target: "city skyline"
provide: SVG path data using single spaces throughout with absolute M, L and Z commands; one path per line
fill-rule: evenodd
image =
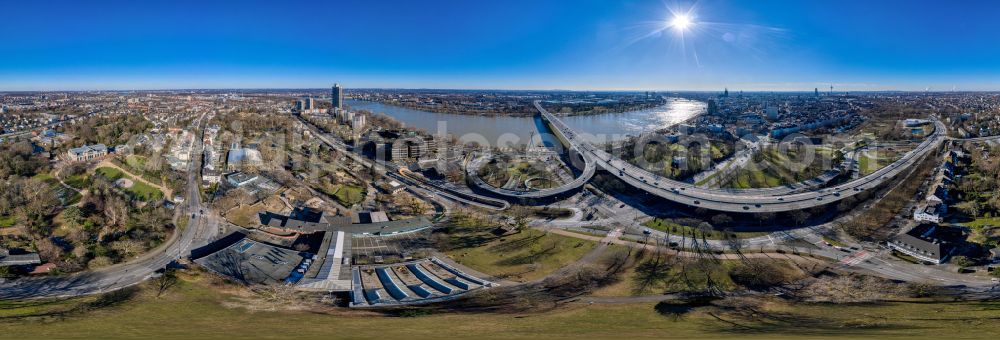
M 11 10 L 20 14 L 0 23 L 0 30 L 11 33 L 0 51 L 0 90 L 125 90 L 247 88 L 326 88 L 332 78 L 356 88 L 717 91 L 725 87 L 735 91 L 805 91 L 832 86 L 842 91 L 1000 91 L 1000 63 L 990 58 L 1000 47 L 983 43 L 1000 26 L 988 17 L 1000 4 L 983 1 L 950 7 L 929 2 L 866 2 L 808 3 L 776 1 L 737 4 L 707 0 L 696 2 L 674 1 L 575 1 L 488 3 L 410 3 L 404 2 L 327 4 L 307 1 L 285 4 L 214 2 L 187 6 L 159 3 L 110 2 L 100 6 L 56 1 L 12 4 Z M 672 26 L 679 13 L 687 21 L 683 30 Z M 51 14 L 46 8 L 66 9 Z

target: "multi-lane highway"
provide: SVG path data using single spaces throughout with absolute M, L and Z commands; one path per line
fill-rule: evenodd
M 946 127 L 940 121 L 935 120 L 936 130 L 914 149 L 895 162 L 867 176 L 829 188 L 817 189 L 801 193 L 777 195 L 769 194 L 761 194 L 755 191 L 733 191 L 722 189 L 709 189 L 659 176 L 629 163 L 591 145 L 588 141 L 580 137 L 557 117 L 546 110 L 536 100 L 535 105 L 542 115 L 573 149 L 578 151 L 587 163 L 594 162 L 599 166 L 625 182 L 643 191 L 677 203 L 718 211 L 750 213 L 779 212 L 804 209 L 829 204 L 879 186 L 916 163 L 925 155 L 937 149 L 945 139 L 944 134 Z
M 95 270 L 70 275 L 20 279 L 0 284 L 0 298 L 9 299 L 74 296 L 93 294 L 116 290 L 139 283 L 153 275 L 156 271 L 164 268 L 173 261 L 190 254 L 191 249 L 206 244 L 217 236 L 221 218 L 210 214 L 201 214 L 202 210 L 209 212 L 201 200 L 200 191 L 200 173 L 203 147 L 201 138 L 196 138 L 190 150 L 192 161 L 188 170 L 188 180 L 185 196 L 185 210 L 179 205 L 176 219 L 189 219 L 186 228 L 176 231 L 173 236 L 158 248 L 127 262 Z M 203 114 L 194 124 L 200 130 L 205 116 Z

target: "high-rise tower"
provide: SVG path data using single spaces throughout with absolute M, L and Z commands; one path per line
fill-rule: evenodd
M 331 102 L 333 109 L 343 109 L 343 88 L 337 83 L 332 87 L 332 91 L 331 93 L 332 97 Z

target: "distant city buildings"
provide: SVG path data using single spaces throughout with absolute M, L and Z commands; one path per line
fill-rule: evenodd
M 778 110 L 776 106 L 768 104 L 765 110 L 765 113 L 768 119 L 773 120 L 777 120 L 778 118 Z
M 395 162 L 416 161 L 431 155 L 437 150 L 437 142 L 432 136 L 414 136 L 416 135 L 397 139 L 393 142 L 391 152 L 391 160 Z
M 315 104 L 315 99 L 311 97 L 303 97 L 296 101 L 295 109 L 300 113 L 313 114 L 318 114 L 322 112 Z
M 366 116 L 361 114 L 355 114 L 351 121 L 351 127 L 356 131 L 360 131 L 364 129 L 366 125 Z

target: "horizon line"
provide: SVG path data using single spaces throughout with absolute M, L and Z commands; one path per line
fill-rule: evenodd
M 723 88 L 722 90 L 638 89 L 530 89 L 504 88 L 445 88 L 423 87 L 358 87 L 354 88 L 342 87 L 346 90 L 413 90 L 436 91 L 494 91 L 527 92 L 535 91 L 542 92 L 661 92 L 684 93 L 721 93 L 727 90 L 731 93 L 815 93 L 817 89 L 809 90 L 744 90 Z M 207 87 L 205 88 L 156 88 L 134 89 L 71 89 L 49 90 L 22 90 L 0 89 L 0 93 L 64 92 L 155 92 L 178 91 L 263 91 L 274 90 L 291 91 L 295 90 L 310 91 L 329 90 L 330 87 L 250 87 L 243 88 L 235 87 L 221 87 L 215 88 Z M 879 90 L 817 91 L 821 94 L 868 93 L 991 93 L 1000 92 L 1000 89 L 980 90 L 911 90 L 883 89 Z

